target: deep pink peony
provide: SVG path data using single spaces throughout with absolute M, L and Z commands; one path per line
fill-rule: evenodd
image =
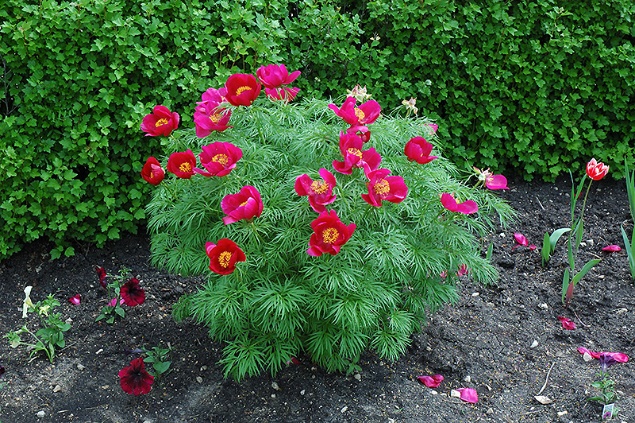
M 120 386 L 126 393 L 137 396 L 147 394 L 151 391 L 152 385 L 154 381 L 154 377 L 147 372 L 143 359 L 140 357 L 131 361 L 129 366 L 124 368 L 119 371 L 118 375 L 120 379 Z
M 225 88 L 226 92 L 224 95 L 229 103 L 235 106 L 250 106 L 259 95 L 261 91 L 261 86 L 253 75 L 249 74 L 244 74 L 238 73 L 230 76 L 225 83 Z M 222 95 L 225 92 L 220 91 Z
M 261 83 L 267 88 L 278 88 L 283 85 L 287 85 L 292 83 L 300 76 L 301 72 L 299 71 L 295 71 L 290 74 L 284 64 L 272 64 L 259 67 L 256 73 Z
M 193 120 L 195 125 L 197 137 L 202 138 L 207 136 L 213 131 L 221 132 L 232 127 L 228 125 L 231 115 L 231 110 L 220 108 L 201 107 L 196 109 L 194 113 Z
M 190 149 L 184 152 L 176 152 L 171 154 L 168 160 L 167 169 L 170 172 L 174 174 L 178 177 L 184 179 L 189 179 L 194 173 L 194 169 L 196 166 L 196 158 Z
M 333 189 L 336 185 L 336 180 L 333 174 L 324 168 L 320 168 L 319 174 L 323 179 L 313 180 L 306 174 L 301 175 L 297 177 L 294 186 L 296 193 L 300 196 L 308 196 L 308 200 L 310 205 L 315 212 L 321 213 L 327 210 L 325 206 L 334 202 L 336 198 L 332 193 Z
M 328 107 L 332 110 L 347 123 L 352 126 L 359 126 L 371 124 L 380 116 L 381 108 L 379 104 L 374 100 L 369 100 L 357 107 L 356 106 L 357 100 L 353 97 L 347 97 L 347 98 L 339 109 L 335 104 L 329 104 Z
M 430 153 L 432 152 L 433 146 L 432 144 L 428 142 L 422 137 L 418 136 L 410 139 L 405 145 L 404 152 L 407 157 L 409 161 L 414 161 L 420 164 L 425 164 L 430 162 L 437 158 L 437 156 L 431 156 Z
M 448 193 L 442 193 L 441 198 L 441 202 L 444 208 L 450 211 L 465 214 L 472 214 L 478 212 L 478 205 L 472 200 L 468 200 L 461 203 L 458 203 L 452 195 Z
M 338 161 L 334 160 L 332 164 L 335 170 L 340 173 L 350 175 L 352 172 L 353 168 L 363 168 L 366 175 L 370 172 L 376 170 L 381 162 L 381 157 L 374 148 L 362 151 L 363 141 L 357 134 L 351 133 L 341 132 L 339 145 L 340 151 L 344 159 L 343 161 Z
M 242 158 L 242 150 L 238 147 L 228 142 L 215 142 L 202 147 L 202 151 L 199 157 L 202 165 L 207 171 L 196 168 L 192 169 L 197 173 L 207 177 L 215 176 L 220 177 L 225 176 L 231 172 L 236 166 L 236 162 Z
M 404 179 L 400 176 L 388 176 L 392 171 L 383 168 L 372 171 L 367 174 L 369 181 L 367 184 L 368 194 L 361 194 L 362 199 L 372 206 L 377 207 L 381 207 L 383 201 L 387 201 L 395 203 L 400 203 L 405 199 L 408 193 L 408 189 L 404 182 Z
M 169 136 L 173 130 L 177 129 L 180 121 L 180 117 L 178 113 L 172 112 L 166 107 L 162 105 L 158 105 L 153 108 L 153 112 L 145 116 L 141 124 L 141 130 L 146 133 L 146 136 Z
M 246 261 L 246 257 L 244 253 L 235 242 L 227 238 L 223 238 L 218 240 L 216 245 L 210 242 L 206 242 L 206 253 L 210 260 L 209 269 L 215 273 L 222 275 L 227 275 L 234 272 L 236 263 Z
M 161 183 L 165 176 L 165 172 L 156 158 L 151 156 L 147 160 L 141 171 L 141 175 L 144 180 L 151 184 L 155 186 Z
M 351 133 L 358 135 L 360 138 L 365 143 L 369 141 L 371 136 L 371 132 L 368 128 L 367 126 L 362 126 L 356 125 L 358 126 L 352 126 L 345 131 L 350 134 Z
M 314 231 L 310 238 L 307 253 L 312 256 L 319 256 L 326 254 L 336 255 L 344 244 L 349 240 L 356 228 L 355 224 L 344 225 L 339 218 L 335 209 L 328 212 L 322 212 L 316 219 L 312 221 L 311 226 Z
M 223 222 L 227 225 L 244 219 L 249 220 L 260 216 L 263 210 L 263 203 L 259 192 L 254 186 L 244 186 L 239 193 L 226 195 L 221 202 L 221 207 L 223 211 L 227 216 L 223 217 Z

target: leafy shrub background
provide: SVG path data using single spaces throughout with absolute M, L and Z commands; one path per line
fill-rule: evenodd
M 119 237 L 122 231 L 135 232 L 146 217 L 143 208 L 150 190 L 137 175 L 144 159 L 157 150 L 159 140 L 142 137 L 137 126 L 155 104 L 163 104 L 182 114 L 182 126 L 190 126 L 194 102 L 207 87 L 219 87 L 230 73 L 239 71 L 252 72 L 261 64 L 284 62 L 304 72 L 299 84 L 303 96 L 338 96 L 357 83 L 364 85 L 387 110 L 414 96 L 421 113 L 439 121 L 447 157 L 462 166 L 469 164 L 551 180 L 570 169 L 575 172 L 592 156 L 610 165 L 612 177 L 622 177 L 624 160 L 634 165 L 635 117 L 630 104 L 634 103 L 635 7 L 631 0 L 569 2 L 564 6 L 553 0 L 522 1 L 380 0 L 365 2 L 323 0 L 181 1 L 83 0 L 73 2 L 6 0 L 0 10 L 0 109 L 3 115 L 0 124 L 0 259 L 18 250 L 23 243 L 46 237 L 57 244 L 52 256 L 74 253 L 69 240 L 101 242 Z

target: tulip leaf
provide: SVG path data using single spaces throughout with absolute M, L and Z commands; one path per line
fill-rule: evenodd
M 565 300 L 568 289 L 570 282 L 570 272 L 568 268 L 566 268 L 564 273 L 562 287 L 562 303 L 565 304 Z
M 546 232 L 543 239 L 543 243 L 541 251 L 542 261 L 543 268 L 549 261 L 552 253 L 549 233 L 547 232 Z
M 596 265 L 602 260 L 600 259 L 593 259 L 586 263 L 580 271 L 573 277 L 572 282 L 575 286 L 595 265 Z

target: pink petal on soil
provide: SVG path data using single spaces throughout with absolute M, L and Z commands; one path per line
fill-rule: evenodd
M 116 298 L 113 298 L 108 304 L 108 306 L 113 307 L 115 307 L 116 303 Z M 121 297 L 119 304 L 121 305 L 125 304 L 125 300 L 122 298 Z
M 79 305 L 81 302 L 81 298 L 80 294 L 77 294 L 73 296 L 69 298 L 68 297 L 68 302 L 69 302 L 74 305 Z
M 526 237 L 523 234 L 519 233 L 514 233 L 514 238 L 517 244 L 512 248 L 515 248 L 521 246 L 528 246 L 528 241 Z
M 557 319 L 561 322 L 562 326 L 563 329 L 568 330 L 575 330 L 576 328 L 576 323 L 571 320 L 563 316 L 558 316 Z
M 609 245 L 602 248 L 602 251 L 607 252 L 617 252 L 621 251 L 622 248 L 618 245 Z
M 426 375 L 422 375 L 417 377 L 417 380 L 429 388 L 437 388 L 445 378 L 443 376 L 439 374 L 436 374 L 431 376 Z
M 587 355 L 592 358 L 599 359 L 600 355 L 600 353 L 589 350 L 587 348 L 583 347 L 578 347 L 577 351 L 585 356 L 587 356 Z M 585 359 L 585 361 L 589 361 L 587 360 Z
M 472 388 L 459 388 L 455 390 L 453 390 L 459 393 L 459 398 L 464 401 L 469 403 L 473 403 L 474 404 L 478 402 L 478 395 L 476 390 Z

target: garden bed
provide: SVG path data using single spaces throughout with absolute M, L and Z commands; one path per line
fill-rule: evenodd
M 624 182 L 604 180 L 593 184 L 586 209 L 584 244 L 579 255 L 580 263 L 598 257 L 603 259 L 578 285 L 569 309 L 561 305 L 562 274 L 567 266 L 563 239 L 549 265 L 543 268 L 539 251 L 544 233 L 568 225 L 570 181 L 565 177 L 554 184 L 509 181 L 510 191 L 500 193 L 519 213 L 518 221 L 490 236 L 494 246 L 492 259 L 501 274 L 495 286 L 478 286 L 463 277 L 460 301 L 430 316 L 429 324 L 414 338 L 407 354 L 395 363 L 385 362 L 370 354 L 361 358 L 362 371 L 353 375 L 329 374 L 311 364 L 309 358 L 298 355 L 299 364 L 290 364 L 273 378 L 268 374 L 238 382 L 224 379 L 219 364 L 222 346 L 209 340 L 205 328 L 191 323 L 174 323 L 170 308 L 182 294 L 194 291 L 204 280 L 167 274 L 149 266 L 149 239 L 145 236 L 128 236 L 99 250 L 90 245 L 75 245 L 76 257 L 50 262 L 47 254 L 51 245 L 34 243 L 0 265 L 3 300 L 0 304 L 0 333 L 16 330 L 25 322 L 21 319 L 24 286 L 31 285 L 34 302 L 51 293 L 63 304 L 58 309 L 73 325 L 66 334 L 67 344 L 52 363 L 40 356 L 31 361 L 23 348 L 10 349 L 5 338 L 0 344 L 0 364 L 7 370 L 0 378 L 0 422 L 171 422 L 250 421 L 273 422 L 307 421 L 326 422 L 441 422 L 464 421 L 505 422 L 599 422 L 602 407 L 585 399 L 597 393 L 591 386 L 599 369 L 598 361 L 586 362 L 576 348 L 582 346 L 595 351 L 618 351 L 632 356 L 635 352 L 635 295 L 625 252 L 602 253 L 602 246 L 622 243 L 620 224 L 631 226 Z M 107 299 L 93 268 L 100 265 L 113 274 L 124 266 L 137 275 L 148 296 L 144 304 L 128 310 L 126 318 L 112 325 L 94 321 Z M 148 395 L 135 397 L 122 392 L 117 373 L 137 356 L 130 352 L 138 347 L 171 346 L 172 371 L 156 382 Z M 616 382 L 621 410 L 617 421 L 635 420 L 635 374 L 631 362 L 612 366 L 609 371 Z M 478 404 L 468 404 L 450 396 L 451 389 L 473 387 L 479 394 Z M 446 380 L 434 391 L 417 382 L 418 374 L 442 374 Z M 515 248 L 513 232 L 521 232 L 539 249 Z M 556 317 L 565 316 L 576 322 L 577 330 L 564 330 Z M 75 306 L 65 300 L 79 292 L 82 304 Z M 534 398 L 538 393 L 554 402 L 543 405 Z

